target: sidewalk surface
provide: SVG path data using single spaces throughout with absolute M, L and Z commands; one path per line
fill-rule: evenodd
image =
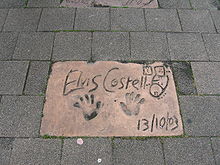
M 110 8 L 59 8 L 60 0 L 0 0 L 0 119 L 0 165 L 98 165 L 220 165 L 220 11 L 206 0 L 159 0 L 160 9 Z M 93 138 L 83 137 L 83 145 L 77 145 L 77 138 L 49 137 L 43 137 L 39 134 L 48 77 L 53 61 L 79 60 L 90 61 L 106 60 L 141 63 L 151 61 L 167 61 L 172 65 L 174 74 L 184 128 L 184 135 L 180 137 L 136 138 Z

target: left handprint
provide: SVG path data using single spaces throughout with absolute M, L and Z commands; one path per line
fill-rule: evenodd
M 99 114 L 100 110 L 103 106 L 104 105 L 100 102 L 102 101 L 95 101 L 95 96 L 93 94 L 89 95 L 85 94 L 85 95 L 79 98 L 79 101 L 74 103 L 73 106 L 78 108 L 82 110 L 83 115 L 85 119 L 86 120 L 88 121 L 94 118 Z

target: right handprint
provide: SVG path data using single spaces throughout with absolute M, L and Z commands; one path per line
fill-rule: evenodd
M 120 105 L 124 113 L 129 116 L 136 115 L 138 115 L 140 110 L 140 106 L 145 102 L 145 99 L 144 98 L 140 98 L 141 95 L 140 94 L 136 94 L 133 92 L 129 93 L 126 93 L 125 97 L 126 101 L 126 103 L 122 102 L 120 102 Z

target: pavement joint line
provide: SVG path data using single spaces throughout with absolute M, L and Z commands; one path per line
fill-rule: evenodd
M 14 146 L 14 142 L 13 140 L 12 144 L 9 157 L 9 164 L 11 164 L 11 159 L 12 153 Z
M 22 94 L 23 96 L 25 94 L 25 90 L 28 76 L 30 69 L 31 62 L 29 60 L 28 65 L 28 67 L 26 73 L 25 79 L 23 87 Z
M 212 153 L 215 164 L 217 165 L 217 161 L 215 155 L 213 144 L 212 137 L 209 137 L 211 144 Z
M 79 136 L 72 137 L 64 136 L 66 137 L 58 136 L 49 136 L 45 138 L 45 137 L 40 135 L 38 136 L 27 137 L 17 136 L 4 136 L 0 137 L 0 139 L 10 138 L 21 139 L 61 139 L 65 140 L 70 139 L 76 139 L 80 138 L 85 139 L 97 139 L 101 138 L 106 139 L 113 139 L 113 141 L 118 138 L 119 139 L 127 140 L 131 140 L 144 141 L 150 139 L 171 139 L 176 138 L 176 139 L 180 138 L 184 139 L 191 138 L 195 139 L 206 138 L 220 138 L 220 136 L 145 136 L 137 137 L 139 136 L 134 136 L 128 137 L 130 136 L 113 137 L 100 137 L 84 136 L 85 137 Z
M 63 152 L 64 143 L 64 139 L 61 139 L 61 143 L 60 154 L 60 165 L 62 164 L 62 160 Z
M 9 9 L 4 9 L 8 11 L 7 12 L 6 16 L 4 20 L 4 22 L 0 31 L 1 32 L 3 32 L 4 27 L 9 13 Z
M 166 33 L 165 32 L 166 41 L 168 54 L 169 56 L 169 61 L 173 60 L 172 59 L 170 50 L 170 46 L 168 38 L 168 34 Z
M 210 57 L 208 53 L 207 46 L 206 48 L 205 40 L 203 34 L 201 34 L 201 36 L 203 43 L 204 49 L 205 47 L 206 54 L 209 60 L 209 63 L 211 61 Z
M 182 33 L 183 31 L 182 23 L 180 17 L 179 12 L 176 8 L 177 15 L 179 22 Z
M 111 12 L 112 14 L 111 8 L 109 8 L 109 28 L 110 32 L 112 28 L 111 29 L 112 23 L 111 19 L 112 15 Z
M 203 63 L 208 62 L 216 62 L 216 63 L 220 62 L 220 61 L 215 61 L 211 60 L 213 61 L 200 60 L 202 61 L 198 60 L 186 60 L 188 61 L 180 60 L 163 60 L 157 59 L 141 60 L 134 60 L 130 59 L 132 60 L 114 60 L 114 61 L 124 63 L 137 63 L 142 64 L 146 62 L 158 62 L 156 61 L 165 62 L 205 62 Z M 5 62 L 11 62 L 9 61 L 18 62 L 28 61 L 35 62 L 33 61 L 45 62 L 49 62 L 51 61 L 53 63 L 59 62 L 76 61 L 90 61 L 88 60 L 79 60 L 81 59 L 75 60 L 39 60 L 23 59 L 15 59 L 9 60 L 9 59 L 7 60 L 0 60 L 0 61 Z M 92 62 L 105 61 L 111 61 L 113 60 L 95 60 Z
M 38 31 L 39 26 L 42 15 L 43 9 L 42 7 L 41 10 L 38 22 L 37 26 L 36 31 Z
M 218 32 L 214 19 L 212 14 L 210 10 L 209 9 L 209 13 L 211 17 L 211 19 L 213 23 L 216 33 L 218 33 Z
M 143 9 L 144 18 L 145 30 L 147 31 L 148 28 L 147 27 L 146 14 L 145 9 Z
M 93 60 L 93 55 L 92 51 L 93 53 L 92 47 L 93 49 L 93 32 L 91 32 L 91 45 L 89 46 L 91 46 L 90 59 L 89 58 L 88 62 L 93 62 L 94 58 Z
M 129 31 L 129 50 L 130 60 L 132 58 L 131 51 L 131 35 Z
M 54 32 L 53 37 L 52 47 L 50 59 L 49 61 L 52 61 L 53 57 L 54 48 L 55 44 L 53 43 L 55 43 L 55 39 L 57 34 L 55 33 Z
M 75 8 L 73 21 L 73 31 L 75 29 L 76 19 L 77 12 L 77 8 Z
M 16 41 L 13 52 L 10 59 L 9 58 L 10 61 L 14 60 L 14 56 L 17 45 L 19 37 L 21 33 L 19 31 L 17 34 Z
M 164 147 L 164 143 L 162 138 L 159 138 L 160 143 L 162 148 L 162 153 L 164 164 L 165 165 L 166 165 L 165 152 Z

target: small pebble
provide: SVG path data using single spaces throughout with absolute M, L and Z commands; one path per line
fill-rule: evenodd
M 99 164 L 100 163 L 101 163 L 102 160 L 100 158 L 97 160 Z
M 78 138 L 77 140 L 77 144 L 82 145 L 83 143 L 83 142 L 82 138 Z

